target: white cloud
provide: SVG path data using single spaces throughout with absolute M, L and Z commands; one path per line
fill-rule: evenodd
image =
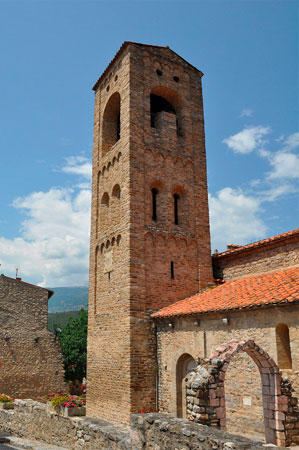
M 299 133 L 293 133 L 287 137 L 284 141 L 282 145 L 282 149 L 276 152 L 272 152 L 261 149 L 259 152 L 260 156 L 267 158 L 272 168 L 267 177 L 268 180 L 283 179 L 287 179 L 298 178 L 299 174 L 299 155 L 293 152 L 299 147 Z
M 227 244 L 231 243 L 236 244 L 245 244 L 257 239 L 261 239 L 266 236 L 267 227 L 259 217 L 260 209 L 260 200 L 252 196 L 248 196 L 241 191 L 226 187 L 218 192 L 216 196 L 209 195 L 212 249 L 224 250 Z
M 27 217 L 23 221 L 19 236 L 13 239 L 0 238 L 0 262 L 4 273 L 14 277 L 16 267 L 20 267 L 20 276 L 26 281 L 49 287 L 88 285 L 90 208 L 91 196 L 90 185 L 85 184 L 79 189 L 53 188 L 46 192 L 34 192 L 27 196 L 14 200 L 14 207 L 23 212 Z M 88 165 L 87 160 L 80 158 L 69 159 L 78 170 L 77 173 L 87 178 L 87 170 L 80 171 L 80 161 L 82 166 Z
M 227 138 L 223 140 L 226 145 L 236 153 L 247 154 L 258 148 L 262 148 L 266 141 L 265 142 L 264 136 L 268 135 L 271 131 L 270 127 L 257 126 L 255 127 L 249 127 L 244 129 L 238 133 Z
M 297 154 L 285 152 L 284 151 L 280 151 L 270 156 L 269 162 L 273 169 L 271 173 L 270 173 L 268 177 L 269 179 L 288 178 L 298 178 L 299 174 L 299 157 Z
M 296 132 L 287 137 L 285 141 L 285 148 L 289 150 L 294 149 L 299 147 L 299 132 Z
M 247 109 L 243 109 L 240 114 L 240 117 L 251 117 L 253 114 L 253 110 L 252 110 L 248 108 Z
M 83 176 L 85 178 L 89 179 L 91 178 L 92 170 L 92 165 L 89 159 L 85 157 L 79 156 L 73 156 L 66 158 L 66 166 L 64 166 L 61 170 L 66 173 L 71 174 Z

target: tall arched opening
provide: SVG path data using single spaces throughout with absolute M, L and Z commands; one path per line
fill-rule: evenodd
M 161 129 L 166 126 L 171 128 L 173 123 L 174 128 L 176 129 L 176 133 L 178 137 L 182 137 L 184 134 L 184 130 L 183 111 L 182 102 L 180 96 L 176 92 L 169 88 L 161 86 L 157 86 L 153 88 L 150 94 L 150 99 L 151 127 L 154 128 Z
M 102 125 L 102 155 L 104 156 L 111 148 L 120 138 L 121 131 L 120 110 L 120 105 L 121 101 L 119 92 L 115 92 L 109 99 L 106 105 L 103 116 Z
M 183 418 L 187 418 L 186 409 L 186 386 L 185 379 L 188 373 L 189 373 L 197 366 L 196 362 L 193 357 L 189 354 L 185 353 L 179 357 L 176 367 L 176 394 L 177 402 L 176 400 L 177 406 L 177 417 Z

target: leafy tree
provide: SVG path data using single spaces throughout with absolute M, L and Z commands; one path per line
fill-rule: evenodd
M 81 309 L 77 318 L 69 318 L 66 324 L 62 329 L 62 331 L 59 336 L 64 363 L 65 373 L 65 379 L 73 381 L 77 380 L 81 381 L 86 375 L 86 366 L 87 344 L 87 323 L 88 315 L 87 310 Z

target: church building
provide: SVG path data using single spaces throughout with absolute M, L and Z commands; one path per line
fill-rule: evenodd
M 299 393 L 298 244 L 298 230 L 245 246 L 231 246 L 227 252 L 211 255 L 202 88 L 201 81 L 203 74 L 168 47 L 125 42 L 93 87 L 95 94 L 93 159 L 87 378 L 88 382 L 87 415 L 124 425 L 129 423 L 130 415 L 143 409 L 162 412 L 235 432 L 265 434 L 267 441 L 276 443 L 299 442 L 298 415 L 295 403 Z M 196 383 L 190 383 L 188 376 L 198 377 L 200 364 L 214 365 L 215 357 L 223 368 L 217 392 L 214 384 L 205 387 L 212 398 L 201 399 L 192 391 Z M 283 395 L 280 386 L 282 381 L 280 370 L 297 392 Z M 286 423 L 293 424 L 286 432 Z

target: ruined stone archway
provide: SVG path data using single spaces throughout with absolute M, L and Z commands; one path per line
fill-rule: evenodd
M 292 399 L 291 394 L 291 385 L 286 389 L 286 382 L 282 379 L 281 374 L 274 360 L 252 340 L 242 341 L 232 340 L 220 346 L 207 358 L 201 359 L 198 368 L 190 374 L 187 380 L 187 413 L 189 420 L 209 425 L 216 426 L 225 431 L 226 427 L 226 416 L 224 383 L 226 371 L 233 356 L 241 352 L 245 352 L 251 357 L 258 367 L 261 376 L 264 416 L 265 434 L 266 442 L 278 445 L 288 445 L 292 440 L 286 427 L 286 414 L 292 414 L 292 405 L 296 404 L 296 400 Z M 294 411 L 294 421 L 299 421 L 298 414 Z

